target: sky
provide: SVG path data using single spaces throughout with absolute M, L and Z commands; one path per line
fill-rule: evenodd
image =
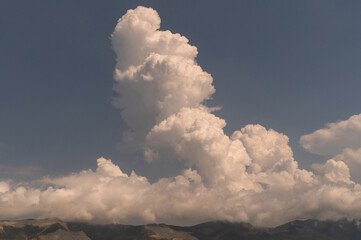
M 262 225 L 270 225 L 298 218 L 352 218 L 361 216 L 360 197 L 361 144 L 360 87 L 361 34 L 359 9 L 361 4 L 356 1 L 230 1 L 222 4 L 216 1 L 63 1 L 59 2 L 29 1 L 10 1 L 0 3 L 0 161 L 0 181 L 1 206 L 14 206 L 1 214 L 1 218 L 47 217 L 52 216 L 70 220 L 131 223 L 164 222 L 179 224 L 190 224 L 208 220 L 246 221 Z M 77 212 L 72 211 L 75 202 L 81 206 Z M 299 201 L 298 211 L 288 211 Z M 67 207 L 67 211 L 54 209 L 59 205 Z M 153 202 L 147 202 L 153 195 L 158 195 Z M 27 204 L 22 201 L 25 197 L 32 200 Z M 113 206 L 114 199 L 122 204 Z

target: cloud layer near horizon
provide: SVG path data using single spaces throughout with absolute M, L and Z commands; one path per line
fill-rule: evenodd
M 162 222 L 177 224 L 191 224 L 212 220 L 244 221 L 260 225 L 275 225 L 297 218 L 359 218 L 361 214 L 361 186 L 352 180 L 348 164 L 356 162 L 361 154 L 359 150 L 342 146 L 340 154 L 321 165 L 315 166 L 320 174 L 300 169 L 288 144 L 288 137 L 271 129 L 267 129 L 259 125 L 248 125 L 228 136 L 224 133 L 225 121 L 213 114 L 212 110 L 202 104 L 215 92 L 211 75 L 203 71 L 196 61 L 197 49 L 189 44 L 187 39 L 181 35 L 159 30 L 160 19 L 156 11 L 150 8 L 139 7 L 134 10 L 130 10 L 119 20 L 112 37 L 113 48 L 117 55 L 114 90 L 120 95 L 112 103 L 122 110 L 122 117 L 131 129 L 124 135 L 123 146 L 133 146 L 144 151 L 145 161 L 176 160 L 184 163 L 185 169 L 176 177 L 159 179 L 156 183 L 150 183 L 146 177 L 138 176 L 133 172 L 129 175 L 122 172 L 120 168 L 105 158 L 98 158 L 96 171 L 86 170 L 58 178 L 47 178 L 38 181 L 36 185 L 22 183 L 0 182 L 0 218 L 57 217 L 66 220 L 76 220 L 103 223 L 115 222 L 137 224 L 141 223 Z M 323 141 L 327 144 L 323 131 L 302 137 L 301 142 L 307 150 L 326 148 L 316 145 Z M 349 127 L 343 128 L 335 124 L 324 131 L 335 131 L 346 139 Z

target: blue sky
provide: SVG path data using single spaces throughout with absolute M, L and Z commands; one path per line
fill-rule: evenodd
M 115 55 L 111 48 L 110 36 L 118 19 L 128 10 L 139 5 L 148 6 L 157 10 L 162 19 L 161 28 L 186 36 L 192 45 L 198 47 L 197 63 L 213 77 L 216 90 L 212 100 L 206 102 L 208 106 L 223 106 L 215 115 L 227 120 L 226 133 L 230 133 L 250 123 L 257 123 L 287 135 L 296 158 L 302 168 L 310 169 L 310 163 L 321 162 L 328 158 L 306 153 L 298 143 L 300 137 L 323 127 L 325 123 L 343 120 L 360 113 L 361 39 L 360 11 L 361 3 L 357 1 L 228 1 L 224 4 L 217 1 L 61 1 L 54 2 L 36 1 L 2 1 L 0 5 L 0 101 L 0 164 L 3 168 L 2 178 L 12 176 L 27 178 L 25 173 L 14 173 L 15 169 L 29 169 L 31 175 L 58 175 L 89 168 L 95 168 L 95 159 L 102 156 L 110 158 L 126 172 L 135 171 L 154 180 L 161 176 L 171 176 L 181 167 L 176 163 L 159 163 L 145 164 L 141 154 L 120 152 L 116 147 L 126 126 L 120 115 L 120 110 L 113 107 L 110 100 L 116 95 L 112 90 Z
M 361 123 L 360 104 L 361 48 L 360 1 L 168 1 L 70 1 L 1 1 L 0 9 L 0 219 L 55 217 L 65 220 L 104 223 L 140 224 L 157 222 L 187 225 L 214 220 L 241 221 L 263 226 L 272 226 L 296 219 L 361 219 Z M 218 105 L 223 108 L 212 112 Z

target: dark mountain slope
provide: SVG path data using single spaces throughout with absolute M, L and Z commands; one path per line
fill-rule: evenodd
M 247 223 L 233 223 L 220 221 L 203 223 L 194 226 L 186 227 L 174 226 L 162 224 L 152 224 L 140 226 L 123 225 L 117 224 L 99 225 L 95 225 L 84 223 L 64 222 L 57 219 L 44 219 L 36 220 L 28 219 L 30 220 L 10 221 L 0 221 L 0 239 L 5 239 L 10 240 L 31 239 L 50 240 L 54 239 L 97 240 L 152 240 L 156 239 L 161 240 L 302 240 L 361 240 L 361 227 L 359 221 L 354 221 L 342 220 L 336 221 L 302 220 L 296 220 L 274 228 L 265 228 L 255 227 Z

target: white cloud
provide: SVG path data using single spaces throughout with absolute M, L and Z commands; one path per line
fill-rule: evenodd
M 340 166 L 344 163 L 349 170 L 352 180 L 361 183 L 361 178 L 360 174 L 361 170 L 361 114 L 351 116 L 349 119 L 342 121 L 327 124 L 325 128 L 316 131 L 310 134 L 302 136 L 300 140 L 301 145 L 308 151 L 316 154 L 330 156 L 334 155 L 334 157 L 327 162 L 325 166 L 321 164 L 314 164 L 313 167 L 316 171 L 324 172 L 324 167 L 332 163 Z
M 318 166 L 319 175 L 300 169 L 288 144 L 288 137 L 271 129 L 267 129 L 259 125 L 248 125 L 228 136 L 222 131 L 227 122 L 213 114 L 211 110 L 202 105 L 203 100 L 210 98 L 214 90 L 211 76 L 200 68 L 194 60 L 197 54 L 196 48 L 189 45 L 186 38 L 168 31 L 159 31 L 160 19 L 155 10 L 138 6 L 136 10 L 130 10 L 120 19 L 112 36 L 112 42 L 117 58 L 114 90 L 121 95 L 113 103 L 123 110 L 122 116 L 132 130 L 126 136 L 143 148 L 145 157 L 150 161 L 160 158 L 183 161 L 187 169 L 175 177 L 161 179 L 151 184 L 146 177 L 125 173 L 109 160 L 100 157 L 96 170 L 87 170 L 57 178 L 46 178 L 34 183 L 22 183 L 0 182 L 0 218 L 57 217 L 66 220 L 76 220 L 103 223 L 117 222 L 131 224 L 162 222 L 177 224 L 191 224 L 212 220 L 244 221 L 259 225 L 277 225 L 296 218 L 355 218 L 361 216 L 361 186 L 350 180 L 350 171 L 347 164 L 359 164 L 359 150 L 346 150 L 340 155 Z M 327 129 L 318 131 L 301 139 L 306 147 L 328 153 L 327 147 L 321 141 L 328 143 L 337 142 L 339 138 L 329 137 L 333 134 L 346 138 L 345 132 L 357 132 L 358 117 L 354 116 L 347 121 L 329 125 Z
M 353 115 L 347 120 L 327 124 L 325 128 L 316 131 L 310 134 L 305 135 L 300 138 L 300 142 L 303 147 L 308 151 L 316 154 L 330 156 L 334 155 L 339 154 L 346 148 L 355 148 L 353 149 L 361 148 L 361 114 L 357 115 Z
M 114 89 L 119 95 L 113 102 L 115 106 L 122 109 L 122 116 L 131 129 L 126 135 L 125 141 L 141 144 L 145 136 L 153 126 L 184 107 L 199 107 L 204 100 L 209 99 L 215 90 L 212 84 L 213 79 L 210 74 L 204 72 L 195 60 L 197 48 L 188 44 L 188 39 L 178 34 L 174 34 L 169 31 L 160 31 L 160 18 L 155 10 L 138 6 L 135 10 L 130 10 L 119 20 L 112 37 L 112 44 L 117 56 L 117 63 L 115 71 L 115 82 Z
M 254 172 L 263 171 L 272 168 L 274 168 L 276 163 L 280 161 L 293 161 L 293 154 L 291 149 L 288 145 L 289 140 L 288 137 L 275 131 L 271 129 L 267 131 L 265 128 L 260 125 L 248 125 L 241 130 L 233 133 L 232 138 L 235 139 L 241 139 L 247 149 L 248 154 L 252 157 L 253 161 L 251 168 Z
M 337 161 L 341 161 L 345 163 L 349 166 L 351 175 L 351 178 L 355 181 L 361 183 L 361 148 L 357 149 L 346 148 L 342 153 L 335 156 L 334 159 Z
M 171 116 L 154 127 L 147 136 L 147 151 L 154 151 L 157 156 L 164 155 L 169 158 L 175 158 L 184 161 L 188 167 L 196 167 L 202 177 L 210 186 L 214 187 L 218 186 L 227 188 L 232 191 L 238 191 L 242 189 L 253 189 L 255 184 L 247 178 L 245 168 L 250 163 L 250 159 L 241 141 L 237 140 L 232 140 L 224 134 L 223 129 L 225 125 L 225 121 L 208 112 L 206 108 L 183 108 L 180 112 Z
M 330 159 L 325 163 L 324 168 L 324 175 L 326 179 L 330 181 L 335 183 L 340 182 L 349 183 L 347 184 L 353 183 L 350 179 L 350 171 L 348 167 L 344 162 L 340 161 L 336 161 L 332 159 Z
M 338 204 L 342 196 L 336 193 L 344 192 L 360 200 L 359 186 L 350 180 L 349 168 L 342 162 L 330 160 L 323 166 L 325 170 L 322 175 L 316 176 L 311 172 L 299 169 L 288 143 L 288 137 L 273 130 L 268 130 L 259 125 L 248 125 L 228 136 L 222 131 L 226 124 L 225 120 L 217 117 L 201 103 L 214 93 L 211 76 L 200 68 L 195 61 L 197 49 L 189 44 L 186 38 L 168 31 L 159 31 L 160 18 L 154 10 L 140 7 L 129 11 L 120 19 L 112 37 L 113 47 L 117 54 L 117 65 L 115 73 L 116 84 L 114 88 L 120 96 L 113 103 L 123 110 L 122 115 L 133 131 L 129 136 L 144 148 L 144 154 L 149 162 L 157 158 L 168 159 L 177 159 L 194 170 L 189 170 L 173 179 L 163 179 L 151 185 L 152 190 L 155 194 L 153 198 L 167 199 L 167 202 L 157 200 L 163 207 L 172 204 L 171 209 L 166 210 L 167 215 L 158 216 L 160 209 L 149 210 L 157 220 L 173 221 L 179 219 L 196 220 L 219 219 L 249 221 L 262 224 L 273 224 L 298 217 L 349 217 L 360 211 L 359 208 L 339 208 Z M 346 123 L 329 124 L 329 129 L 333 130 L 343 128 L 355 132 L 358 118 L 354 116 Z M 310 137 L 305 136 L 300 140 L 307 146 L 315 146 L 309 142 Z M 325 203 L 324 198 L 330 195 L 335 196 Z M 173 189 L 176 184 L 181 190 Z M 190 172 L 193 178 L 186 177 Z M 312 207 L 308 206 L 312 198 Z M 321 141 L 328 140 L 324 136 Z
M 361 209 L 361 190 L 354 189 L 360 186 L 341 180 L 338 174 L 330 180 L 308 182 L 299 180 L 295 181 L 292 175 L 279 174 L 278 179 L 284 181 L 294 181 L 292 187 L 283 188 L 247 189 L 236 191 L 230 191 L 226 188 L 207 186 L 199 173 L 195 170 L 187 169 L 181 174 L 172 178 L 164 178 L 152 184 L 144 177 L 138 176 L 134 172 L 129 175 L 125 174 L 109 160 L 100 157 L 96 171 L 88 170 L 58 178 L 47 178 L 40 181 L 43 187 L 37 188 L 25 184 L 18 184 L 0 183 L 0 198 L 1 218 L 25 218 L 30 216 L 45 217 L 56 217 L 66 220 L 88 221 L 95 223 L 110 223 L 115 222 L 133 224 L 156 222 L 164 222 L 176 224 L 192 224 L 204 221 L 214 220 L 247 221 L 257 224 L 266 225 L 276 225 L 295 218 L 305 217 L 321 219 L 359 216 Z M 338 184 L 329 185 L 334 182 Z M 229 186 L 224 182 L 225 187 Z

